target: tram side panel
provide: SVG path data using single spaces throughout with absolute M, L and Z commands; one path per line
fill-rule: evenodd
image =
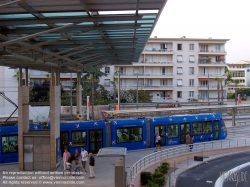
M 0 158 L 0 163 L 7 163 L 14 162 L 18 162 L 18 127 L 16 126 L 4 126 L 2 127 L 1 128 L 0 136 L 1 140 L 0 151 L 1 151 Z
M 63 153 L 64 148 L 67 148 L 70 153 L 74 155 L 76 148 L 80 154 L 81 150 L 81 147 L 85 147 L 85 149 L 89 152 L 96 153 L 100 150 L 99 149 L 107 146 L 106 131 L 106 123 L 103 121 L 97 122 L 92 121 L 88 122 L 75 122 L 61 123 L 60 127 L 61 145 L 61 149 Z
M 146 134 L 146 128 L 147 124 L 145 119 L 125 119 L 123 120 L 113 120 L 109 123 L 111 123 L 111 131 L 112 147 L 125 147 L 129 150 L 143 149 L 147 147 L 147 143 L 145 142 L 147 141 Z

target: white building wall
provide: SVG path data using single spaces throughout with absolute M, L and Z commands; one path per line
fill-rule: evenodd
M 8 97 L 11 100 L 17 105 L 18 103 L 18 99 L 17 101 L 18 96 L 18 92 L 17 85 L 18 87 L 17 79 L 14 77 L 13 77 L 16 73 L 14 69 L 10 69 L 7 67 L 0 66 L 0 92 L 3 92 L 7 98 Z M 4 116 L 5 115 L 9 115 L 14 111 L 16 107 L 10 103 L 2 97 L 0 97 L 0 115 Z

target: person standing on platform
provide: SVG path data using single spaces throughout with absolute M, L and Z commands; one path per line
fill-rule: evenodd
M 81 155 L 82 163 L 84 171 L 85 172 L 87 173 L 86 166 L 87 159 L 88 155 L 88 153 L 84 148 L 83 146 L 81 149 Z
M 186 134 L 186 145 L 187 145 L 186 149 L 188 150 L 189 149 L 190 139 L 190 135 L 188 131 Z
M 70 157 L 71 156 L 66 147 L 64 150 L 63 156 L 64 170 L 66 169 L 66 163 Z
M 160 145 L 161 141 L 161 138 L 157 132 L 156 135 L 155 140 L 156 148 L 155 152 L 157 152 L 157 149 L 161 149 Z
M 95 157 L 94 159 L 93 155 L 91 151 L 89 154 L 89 162 L 90 176 L 89 178 L 91 179 L 95 178 L 94 170 L 95 162 Z

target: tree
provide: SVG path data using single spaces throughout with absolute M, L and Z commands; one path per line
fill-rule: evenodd
M 151 102 L 150 96 L 150 92 L 149 91 L 139 90 L 138 91 L 138 102 L 141 103 L 146 103 Z M 133 95 L 135 104 L 136 102 L 136 90 L 129 90 L 129 92 Z
M 226 80 L 225 81 L 225 85 L 227 85 L 232 82 L 233 82 L 232 77 L 232 75 L 229 71 L 227 67 L 225 67 L 225 72 L 227 76 Z
M 82 81 L 84 82 L 88 82 L 88 80 L 91 84 L 91 98 L 92 102 L 91 100 L 92 108 L 92 119 L 94 116 L 94 101 L 95 101 L 94 97 L 95 83 L 99 84 L 99 78 L 103 76 L 106 76 L 107 74 L 99 70 L 92 70 L 88 72 L 82 77 Z

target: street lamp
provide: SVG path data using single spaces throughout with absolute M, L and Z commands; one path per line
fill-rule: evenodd
M 115 73 L 118 73 L 118 110 L 120 110 L 120 67 L 118 72 L 117 70 Z

